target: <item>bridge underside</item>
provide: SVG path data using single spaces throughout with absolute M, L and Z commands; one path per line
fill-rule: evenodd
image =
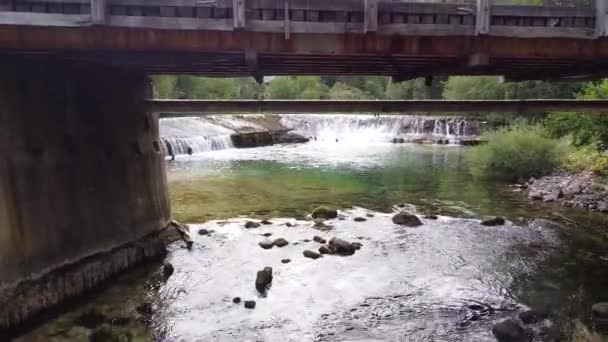
M 0 53 L 6 55 L 47 56 L 75 63 L 108 65 L 153 74 L 193 74 L 219 77 L 289 75 L 385 75 L 404 80 L 435 75 L 503 75 L 512 80 L 541 79 L 579 79 L 596 78 L 608 75 L 608 39 L 535 38 L 531 39 L 489 36 L 414 36 L 365 34 L 292 34 L 287 40 L 284 34 L 240 31 L 190 31 L 104 27 L 67 28 L 51 27 L 0 26 Z

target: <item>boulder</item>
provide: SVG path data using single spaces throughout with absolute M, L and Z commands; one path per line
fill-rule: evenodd
M 410 227 L 416 227 L 422 225 L 422 223 L 418 217 L 417 216 L 407 212 L 403 211 L 402 211 L 393 216 L 392 221 L 396 224 L 405 226 Z
M 271 285 L 273 277 L 272 272 L 272 268 L 270 267 L 265 267 L 264 269 L 257 272 L 257 274 L 255 284 L 256 289 L 261 293 L 265 293 Z
M 235 297 L 232 299 L 233 303 L 238 304 L 241 302 L 241 298 L 239 297 Z
M 271 241 L 266 239 L 267 240 L 262 241 L 258 243 L 260 247 L 262 247 L 264 249 L 271 249 L 274 245 L 275 244 Z
M 314 236 L 313 239 L 313 241 L 323 244 L 325 244 L 327 241 L 323 238 L 319 236 Z
M 304 256 L 308 258 L 315 259 L 317 259 L 321 257 L 321 254 L 317 253 L 313 251 L 307 250 L 306 249 L 303 253 Z
M 599 212 L 606 213 L 608 212 L 608 202 L 602 201 L 597 203 L 597 209 Z
M 556 201 L 564 196 L 563 195 L 561 188 L 557 188 L 555 189 L 554 189 L 544 196 L 543 197 L 543 202 L 551 202 Z
M 287 131 L 288 132 L 283 131 L 279 132 L 273 133 L 273 140 L 275 144 L 290 144 L 305 143 L 309 141 L 309 138 L 308 138 L 296 133 Z
M 363 245 L 361 243 L 357 242 L 353 242 L 352 244 L 351 242 L 351 246 L 356 250 L 357 250 L 361 249 Z
M 525 331 L 519 324 L 510 318 L 503 321 L 495 324 L 492 329 L 493 334 L 499 342 L 523 342 L 528 341 Z
M 265 233 L 261 235 L 265 237 L 269 237 L 273 234 L 269 232 Z
M 311 216 L 315 219 L 334 219 L 338 217 L 338 215 L 337 210 L 328 208 L 328 207 L 323 206 L 319 206 L 312 211 Z
M 210 232 L 206 229 L 200 229 L 198 232 L 199 235 L 209 235 Z
M 368 213 L 367 212 L 366 217 L 370 218 L 374 217 L 374 214 L 370 213 Z
M 263 220 L 259 223 L 266 225 L 271 225 L 272 223 L 272 222 L 266 219 Z
M 163 264 L 163 274 L 165 278 L 169 278 L 174 272 L 174 268 L 172 264 L 169 262 L 165 261 Z
M 292 261 L 289 259 L 283 259 L 280 261 L 284 264 L 290 263 Z
M 356 222 L 362 222 L 367 221 L 367 219 L 363 217 L 355 217 L 353 220 Z
M 329 246 L 330 250 L 334 253 L 331 254 L 336 254 L 340 255 L 345 256 L 353 255 L 355 253 L 356 249 L 350 242 L 334 237 L 329 242 Z
M 495 226 L 504 225 L 505 223 L 505 219 L 501 217 L 496 217 L 494 218 L 485 220 L 481 222 L 481 225 L 486 226 Z
M 437 220 L 438 218 L 438 216 L 433 214 L 428 214 L 424 216 L 423 217 L 423 218 L 433 220 Z
M 522 312 L 519 315 L 520 320 L 525 324 L 535 324 L 546 319 L 548 316 L 545 312 L 537 310 L 530 310 Z
M 278 238 L 273 241 L 274 246 L 276 246 L 280 248 L 288 245 L 289 243 L 286 239 L 282 238 Z
M 254 309 L 256 306 L 256 302 L 252 300 L 248 301 L 245 301 L 244 303 L 244 307 L 248 309 Z
M 543 199 L 543 193 L 537 190 L 531 190 L 528 195 L 528 198 L 534 200 L 539 200 Z
M 245 224 L 245 228 L 249 229 L 253 228 L 257 228 L 260 227 L 260 223 L 259 223 L 252 221 L 247 221 Z
M 324 246 L 319 247 L 319 249 L 318 249 L 320 254 L 333 254 L 333 252 L 328 246 L 322 245 Z

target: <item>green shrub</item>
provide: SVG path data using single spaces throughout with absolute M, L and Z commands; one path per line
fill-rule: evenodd
M 467 155 L 468 160 L 472 174 L 477 177 L 508 180 L 512 181 L 545 175 L 560 165 L 561 157 L 565 154 L 567 147 L 563 141 L 551 138 L 546 133 L 543 128 L 538 125 L 532 125 L 522 122 L 517 122 L 510 126 L 497 129 L 484 135 L 487 144 L 472 148 Z
M 566 171 L 575 172 L 590 171 L 599 176 L 604 178 L 608 177 L 608 154 L 605 152 L 599 152 L 592 146 L 585 146 L 577 149 L 573 149 L 567 154 L 563 160 L 563 167 Z

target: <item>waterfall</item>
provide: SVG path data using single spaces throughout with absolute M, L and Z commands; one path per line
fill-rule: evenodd
M 179 155 L 188 154 L 188 149 L 195 153 L 232 148 L 233 144 L 230 136 L 236 131 L 215 122 L 214 117 L 210 120 L 206 118 L 172 118 L 170 119 L 160 119 L 160 134 L 164 149 L 167 150 L 167 144 L 170 144 L 174 154 Z

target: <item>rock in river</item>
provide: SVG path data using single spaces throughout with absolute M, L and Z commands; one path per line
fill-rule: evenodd
M 280 261 L 284 264 L 290 263 L 292 261 L 289 259 L 283 259 Z
M 336 254 L 340 255 L 345 256 L 353 255 L 355 253 L 356 249 L 350 242 L 334 237 L 329 242 L 329 247 L 333 253 L 331 254 Z
M 328 225 L 323 222 L 324 221 L 318 220 L 313 224 L 312 228 L 322 231 L 328 231 L 332 229 L 333 227 L 332 225 Z
M 392 218 L 393 223 L 400 225 L 403 225 L 409 227 L 416 227 L 422 225 L 422 223 L 418 217 L 417 216 L 407 212 L 403 211 L 402 211 L 398 213 Z
M 265 267 L 264 269 L 257 272 L 257 278 L 256 276 L 255 286 L 257 290 L 261 293 L 265 293 L 268 289 L 269 288 L 273 278 L 272 272 L 272 268 L 270 267 Z
M 245 228 L 249 229 L 252 228 L 256 228 L 260 227 L 260 224 L 256 222 L 252 221 L 247 221 L 245 224 Z
M 602 303 L 597 303 L 592 306 L 592 317 L 593 321 L 597 328 L 604 330 L 608 330 L 608 302 L 600 302 Z
M 519 315 L 520 320 L 525 324 L 535 324 L 547 318 L 548 316 L 545 312 L 537 310 L 530 310 L 522 312 Z
M 323 244 L 325 244 L 327 241 L 323 238 L 319 236 L 314 236 L 313 239 L 316 242 Z
M 363 217 L 355 217 L 353 220 L 356 222 L 362 222 L 367 221 L 367 219 Z
M 488 226 L 495 226 L 504 225 L 505 223 L 505 219 L 501 217 L 496 217 L 494 218 L 482 221 L 481 224 L 481 225 Z
M 174 272 L 174 268 L 172 264 L 169 262 L 165 261 L 163 264 L 163 276 L 164 274 L 165 278 L 169 278 Z
M 260 223 L 266 225 L 270 225 L 273 223 L 267 219 L 262 220 Z
M 248 301 L 245 301 L 244 303 L 244 307 L 248 309 L 254 309 L 256 306 L 256 302 L 252 300 Z
M 209 235 L 210 232 L 206 229 L 200 229 L 198 232 L 199 235 Z
M 319 250 L 318 248 L 320 254 L 333 254 L 332 250 L 327 246 L 323 245 L 324 246 L 319 247 Z
M 273 241 L 274 246 L 281 247 L 287 246 L 289 243 L 286 239 L 282 238 L 278 238 Z
M 524 329 L 512 319 L 510 318 L 494 325 L 492 329 L 492 332 L 498 341 L 499 342 L 524 342 L 528 340 Z
M 313 251 L 307 250 L 306 249 L 303 253 L 304 256 L 308 258 L 315 259 L 317 259 L 321 257 L 321 254 L 317 253 Z
M 232 301 L 234 302 L 232 303 L 239 304 L 241 302 L 241 298 L 239 297 L 234 297 Z
M 311 215 L 315 219 L 319 218 L 324 219 L 333 219 L 337 218 L 338 215 L 337 210 L 328 208 L 324 206 L 321 206 L 314 209 Z
M 271 249 L 274 245 L 272 241 L 265 239 L 267 240 L 262 241 L 258 243 L 260 247 L 262 247 L 264 249 Z

